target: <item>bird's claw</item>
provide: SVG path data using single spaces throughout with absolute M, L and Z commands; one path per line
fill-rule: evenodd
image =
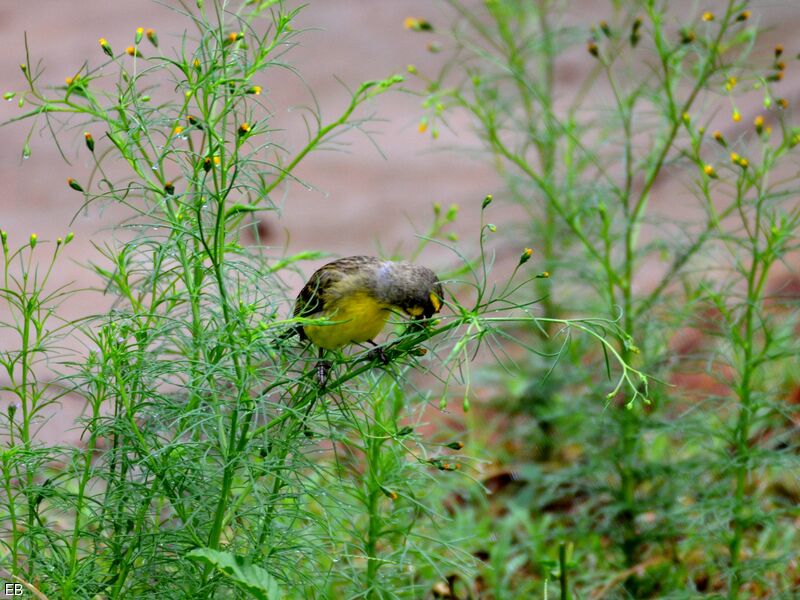
M 376 346 L 369 350 L 367 354 L 368 360 L 372 361 L 378 359 L 383 365 L 387 365 L 390 361 L 383 347 L 381 346 Z

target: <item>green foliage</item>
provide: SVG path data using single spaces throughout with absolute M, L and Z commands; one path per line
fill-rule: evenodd
M 301 262 L 322 256 L 314 251 L 275 257 L 261 246 L 245 247 L 242 235 L 259 211 L 278 211 L 274 196 L 296 181 L 293 169 L 311 152 L 364 123 L 361 106 L 402 82 L 398 75 L 359 85 L 341 115 L 326 123 L 316 111 L 309 112 L 307 142 L 295 150 L 277 144 L 259 82 L 265 71 L 285 67 L 284 53 L 298 42 L 292 23 L 297 12 L 278 1 L 179 3 L 177 9 L 192 27 L 170 51 L 153 31 L 137 30 L 125 52 L 114 51 L 115 41 L 100 39 L 98 53 L 61 87 L 44 88 L 39 63 L 27 57 L 22 69 L 26 89 L 14 93 L 31 132 L 45 124 L 57 144 L 77 129 L 93 168 L 68 180 L 65 192 L 82 199 L 75 207 L 125 207 L 128 215 L 113 241 L 97 246 L 92 268 L 105 293 L 115 298 L 112 310 L 64 323 L 56 321 L 64 290 L 49 290 L 48 279 L 60 251 L 73 235 L 57 241 L 50 261 L 39 263 L 48 246 L 34 235 L 16 251 L 2 232 L 4 278 L 1 296 L 11 316 L 1 327 L 18 338 L 2 352 L 8 383 L 1 388 L 15 398 L 3 419 L 0 548 L 4 572 L 50 598 L 207 597 L 419 597 L 444 580 L 468 586 L 478 562 L 451 528 L 452 487 L 476 487 L 469 478 L 476 468 L 447 433 L 426 434 L 424 412 L 431 402 L 444 409 L 457 393 L 466 412 L 473 395 L 468 361 L 482 348 L 498 356 L 514 345 L 535 352 L 537 348 L 505 328 L 511 324 L 532 326 L 534 299 L 515 300 L 516 291 L 547 275 L 525 276 L 528 251 L 500 286 L 487 283 L 494 259 L 483 245 L 493 226 L 482 223 L 476 249 L 460 254 L 452 286 L 468 292 L 448 299 L 449 312 L 437 321 L 396 325 L 383 349 L 388 365 L 358 348 L 337 355 L 323 390 L 312 353 L 289 335 L 302 320 L 283 317 L 292 312 L 286 278 L 301 272 Z M 616 322 L 602 319 L 565 320 L 550 314 L 538 327 L 562 328 L 562 341 L 581 331 L 605 348 L 613 393 L 642 394 L 648 380 L 618 351 Z M 59 447 L 37 436 L 37 426 L 66 396 L 84 406 L 79 447 Z M 437 213 L 425 243 L 444 241 L 457 212 Z M 59 349 L 59 335 L 82 341 L 86 351 L 71 355 Z
M 498 372 L 491 381 L 507 390 L 495 408 L 515 414 L 514 425 L 502 439 L 516 449 L 504 459 L 515 462 L 514 473 L 529 473 L 517 493 L 540 535 L 529 568 L 565 540 L 575 543 L 576 567 L 574 588 L 591 597 L 690 597 L 699 592 L 724 593 L 730 598 L 790 593 L 796 586 L 797 536 L 784 537 L 797 515 L 776 490 L 787 471 L 797 470 L 797 441 L 791 437 L 797 408 L 786 402 L 789 389 L 797 388 L 793 331 L 797 323 L 797 300 L 770 284 L 769 273 L 796 260 L 798 219 L 796 170 L 798 129 L 791 125 L 791 108 L 780 92 L 786 59 L 782 45 L 763 58 L 752 53 L 761 31 L 746 1 L 713 2 L 705 13 L 671 2 L 608 2 L 603 22 L 576 24 L 576 2 L 492 0 L 480 4 L 448 0 L 458 17 L 449 32 L 453 57 L 440 73 L 429 74 L 420 64 L 409 69 L 423 87 L 426 127 L 448 127 L 453 113 L 468 113 L 485 152 L 507 183 L 507 195 L 530 215 L 519 234 L 534 241 L 542 265 L 553 274 L 551 290 L 540 285 L 524 291 L 542 296 L 543 320 L 587 313 L 619 317 L 625 343 L 617 347 L 621 360 L 671 385 L 651 386 L 650 404 L 634 403 L 627 388 L 607 408 L 599 389 L 604 375 L 589 347 L 562 352 L 557 370 L 534 355 L 514 369 L 516 381 Z M 763 109 L 743 124 L 739 104 L 745 95 L 757 98 Z M 580 72 L 573 94 L 561 83 L 561 69 Z M 669 183 L 676 197 L 654 202 L 656 188 Z M 546 328 L 542 349 L 554 351 L 559 340 Z M 548 574 L 531 572 L 529 578 L 549 580 Z M 569 65 L 579 51 L 587 60 Z M 429 47 L 443 48 L 442 36 Z M 497 441 L 486 439 L 488 454 Z M 798 498 L 796 480 L 789 495 Z
M 247 591 L 260 600 L 269 600 L 269 598 L 278 598 L 284 595 L 280 587 L 270 575 L 263 569 L 254 565 L 245 563 L 241 558 L 228 553 L 207 549 L 198 548 L 186 554 L 188 558 L 205 563 L 218 569 L 227 575 L 243 589 Z

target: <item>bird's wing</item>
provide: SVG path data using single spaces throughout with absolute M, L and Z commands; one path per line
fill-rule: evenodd
M 324 305 L 324 295 L 327 289 L 341 278 L 342 274 L 336 267 L 335 263 L 329 263 L 316 271 L 309 279 L 297 296 L 294 309 L 294 316 L 298 317 L 309 317 L 321 312 Z
M 339 281 L 356 273 L 375 268 L 381 261 L 375 257 L 367 256 L 351 256 L 336 260 L 323 266 L 314 273 L 298 294 L 294 309 L 294 316 L 310 317 L 321 313 L 325 305 L 340 293 L 336 285 Z

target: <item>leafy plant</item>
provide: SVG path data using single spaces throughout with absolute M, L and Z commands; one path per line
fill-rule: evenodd
M 408 67 L 422 87 L 425 129 L 449 127 L 453 113 L 468 113 L 486 156 L 506 180 L 510 197 L 530 215 L 519 234 L 533 240 L 555 285 L 551 291 L 539 285 L 526 293 L 540 294 L 545 318 L 600 311 L 619 321 L 624 334 L 618 350 L 621 360 L 676 386 L 655 386 L 648 404 L 632 402 L 630 388 L 621 391 L 608 408 L 597 390 L 604 374 L 584 345 L 562 354 L 558 372 L 536 358 L 521 364 L 515 380 L 498 373 L 493 380 L 509 391 L 498 407 L 526 417 L 507 439 L 534 439 L 541 452 L 506 457 L 536 465 L 519 494 L 530 503 L 532 523 L 548 523 L 532 562 L 566 540 L 576 544 L 577 588 L 602 598 L 623 584 L 619 597 L 684 597 L 698 591 L 724 592 L 731 598 L 773 592 L 790 593 L 797 574 L 785 574 L 794 557 L 781 535 L 792 519 L 769 490 L 789 463 L 796 466 L 796 443 L 788 441 L 792 409 L 775 389 L 795 356 L 786 333 L 796 324 L 796 298 L 773 298 L 767 275 L 776 264 L 789 262 L 796 248 L 797 208 L 790 202 L 798 187 L 793 170 L 799 131 L 791 125 L 791 107 L 780 91 L 787 63 L 783 45 L 765 58 L 753 54 L 760 31 L 747 2 L 731 0 L 697 11 L 660 1 L 607 3 L 605 21 L 574 25 L 575 3 L 490 0 L 478 6 L 455 0 L 447 2 L 458 17 L 448 32 L 431 22 L 419 35 L 441 36 L 428 47 L 453 51 L 445 69 L 430 75 L 422 65 Z M 588 60 L 574 87 L 566 88 L 558 75 L 581 46 Z M 762 108 L 747 125 L 738 106 L 745 95 L 760 97 Z M 678 182 L 679 198 L 655 200 L 657 187 L 668 180 Z M 703 387 L 692 391 L 684 383 L 699 366 Z M 544 348 L 557 349 L 551 330 L 544 329 Z M 680 352 L 680 334 L 689 332 L 693 341 Z M 686 205 L 687 220 L 673 205 Z
M 451 497 L 450 479 L 473 469 L 459 441 L 426 434 L 422 426 L 428 403 L 445 408 L 458 390 L 466 412 L 472 395 L 468 361 L 483 347 L 498 355 L 515 343 L 525 352 L 537 349 L 505 329 L 509 323 L 559 327 L 565 337 L 580 331 L 605 348 L 613 393 L 641 394 L 647 378 L 624 360 L 613 341 L 619 332 L 613 320 L 533 318 L 534 299 L 515 299 L 516 290 L 547 274 L 524 275 L 531 252 L 524 249 L 504 284 L 488 284 L 493 261 L 484 240 L 496 230 L 482 221 L 475 250 L 454 248 L 449 314 L 428 323 L 396 323 L 383 349 L 387 365 L 358 348 L 336 355 L 326 387 L 319 386 L 315 358 L 289 333 L 308 319 L 282 317 L 292 311 L 286 277 L 300 273 L 302 262 L 323 256 L 313 250 L 286 257 L 243 242 L 258 212 L 278 210 L 273 196 L 297 180 L 293 170 L 310 153 L 364 123 L 360 108 L 401 82 L 399 75 L 359 85 L 342 114 L 328 122 L 310 111 L 308 140 L 296 151 L 278 145 L 259 81 L 265 71 L 280 67 L 299 34 L 291 25 L 298 11 L 276 1 L 198 2 L 193 8 L 181 1 L 176 9 L 192 26 L 175 49 L 163 49 L 155 30 L 136 29 L 131 46 L 120 52 L 116 40 L 99 39 L 100 64 L 89 60 L 60 87 L 44 87 L 41 68 L 28 57 L 21 66 L 26 88 L 15 93 L 22 113 L 13 119 L 55 132 L 54 143 L 78 130 L 93 164 L 90 174 L 77 173 L 66 184 L 81 196 L 77 207 L 122 206 L 129 212 L 112 242 L 97 247 L 91 267 L 115 302 L 112 310 L 49 328 L 64 290 L 48 290 L 48 275 L 70 235 L 56 242 L 52 260 L 42 272 L 33 254 L 44 246 L 34 234 L 23 248 L 11 250 L 2 232 L 5 273 L 2 296 L 14 316 L 4 327 L 18 334 L 19 342 L 2 356 L 16 402 L 8 409 L 3 431 L 0 543 L 7 572 L 30 589 L 53 598 L 214 597 L 416 597 L 457 572 L 471 574 L 477 561 L 444 526 Z M 34 435 L 38 417 L 66 393 L 85 404 L 80 448 L 60 447 Z M 85 353 L 65 357 L 51 341 L 56 333 L 84 340 Z M 435 216 L 430 236 L 419 243 L 442 243 L 455 212 Z M 58 370 L 56 383 L 40 383 L 39 365 Z

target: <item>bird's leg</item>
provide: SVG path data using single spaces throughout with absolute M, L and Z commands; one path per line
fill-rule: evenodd
M 332 366 L 330 361 L 324 360 L 324 356 L 325 350 L 321 348 L 319 350 L 319 359 L 316 366 L 318 384 L 323 391 L 325 389 L 327 382 L 328 374 Z
M 382 346 L 378 346 L 373 340 L 367 340 L 373 347 L 368 353 L 369 359 L 378 358 L 383 365 L 386 365 L 390 362 Z

